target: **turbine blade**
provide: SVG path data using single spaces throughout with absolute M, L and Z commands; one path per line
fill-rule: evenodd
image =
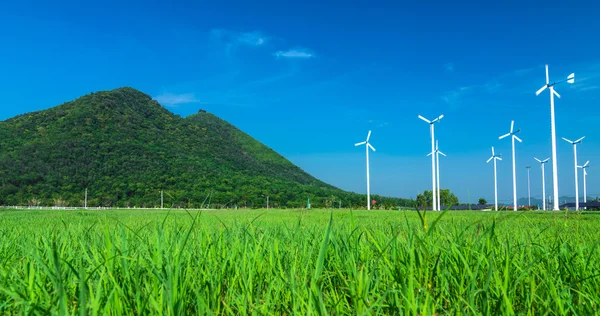
M 514 135 L 513 136 L 514 138 L 521 143 L 522 143 L 522 141 L 518 136 Z
M 495 156 L 495 153 L 493 145 L 492 148 L 492 156 Z
M 367 146 L 373 150 L 375 153 L 376 149 L 369 143 L 367 143 Z
M 366 144 L 366 142 L 359 142 L 361 143 L 356 143 L 355 146 L 358 146 Z
M 586 136 L 582 137 L 579 139 L 574 142 L 577 143 L 578 143 L 582 141 L 585 137 Z
M 371 130 L 369 130 L 366 141 L 367 143 L 369 141 L 371 134 Z
M 551 90 L 553 94 L 557 96 L 559 98 L 561 98 L 561 96 L 557 93 L 555 89 L 552 88 Z
M 430 121 L 422 116 L 420 115 L 418 115 L 418 118 L 430 124 L 431 124 L 431 121 Z
M 493 156 L 489 158 L 486 162 L 487 163 L 489 163 L 492 159 L 496 158 Z
M 551 159 L 549 158 L 546 159 L 541 162 L 544 163 L 545 163 L 549 161 Z
M 439 142 L 440 141 L 436 140 L 436 151 L 438 151 L 439 147 Z
M 440 120 L 445 116 L 443 114 L 439 116 L 438 119 L 439 120 Z
M 549 84 L 549 73 L 548 64 L 545 65 L 546 75 L 546 84 Z
M 570 84 L 573 84 L 575 81 L 575 75 L 576 74 L 572 73 L 568 76 L 567 82 Z
M 583 166 L 584 168 L 588 166 L 589 165 L 589 161 L 587 161 Z
M 513 133 L 514 125 L 514 120 L 512 120 L 511 123 L 510 133 Z
M 572 144 L 574 143 L 574 142 L 570 140 L 565 138 L 566 137 L 562 137 L 562 139 Z
M 541 163 L 543 162 L 539 159 L 535 157 L 533 158 L 540 163 Z
M 547 87 L 547 85 L 545 85 L 537 91 L 536 92 L 536 96 L 537 96 L 543 92 Z
M 439 154 L 445 157 L 447 157 L 447 155 L 440 151 L 438 151 Z
M 511 133 L 506 133 L 508 134 L 505 134 L 499 137 L 499 139 L 502 139 L 511 135 Z
M 502 161 L 502 158 L 500 157 L 496 157 L 496 159 Z
M 425 156 L 431 156 L 432 154 L 433 153 L 429 153 Z

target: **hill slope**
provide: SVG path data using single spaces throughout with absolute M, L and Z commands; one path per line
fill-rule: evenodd
M 169 206 L 198 207 L 211 201 L 213 206 L 264 206 L 265 194 L 270 196 L 271 206 L 286 207 L 301 207 L 309 196 L 316 205 L 342 200 L 344 204 L 364 204 L 364 196 L 340 190 L 309 175 L 278 154 L 228 123 L 209 113 L 203 112 L 184 118 L 171 113 L 145 94 L 129 87 L 89 94 L 74 101 L 43 111 L 21 115 L 0 123 L 0 205 L 40 204 L 45 205 L 82 205 L 84 188 L 89 188 L 88 206 L 156 206 L 159 202 L 159 190 L 165 190 L 165 204 Z M 404 204 L 408 201 L 396 199 L 383 199 L 392 204 Z

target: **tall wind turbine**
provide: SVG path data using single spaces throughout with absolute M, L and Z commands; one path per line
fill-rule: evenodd
M 486 163 L 488 163 L 492 160 L 494 160 L 494 188 L 495 206 L 495 210 L 498 211 L 497 186 L 497 179 L 496 164 L 497 160 L 502 160 L 501 155 L 496 155 L 494 151 L 494 147 L 492 145 L 492 156 L 488 159 Z
M 511 124 L 510 132 L 506 134 L 499 137 L 499 139 L 502 139 L 506 137 L 511 136 L 512 142 L 512 153 L 513 181 L 513 201 L 514 211 L 517 211 L 517 204 L 516 183 L 516 172 L 515 149 L 515 139 L 520 142 L 522 142 L 522 140 L 515 135 L 520 132 L 520 129 L 516 131 L 514 131 L 514 119 L 513 121 L 512 119 Z
M 589 161 L 588 161 L 582 166 L 577 166 L 583 170 L 583 183 L 584 187 L 583 189 L 584 199 L 584 203 L 587 203 L 587 174 L 586 170 L 589 166 Z M 587 207 L 584 207 L 584 209 L 587 209 Z
M 431 153 L 435 152 L 435 141 L 434 128 L 434 124 L 440 121 L 443 118 L 443 114 L 431 121 L 427 119 L 420 115 L 418 115 L 418 118 L 424 121 L 430 125 L 431 143 Z M 435 155 L 431 155 L 432 157 L 432 210 L 436 211 L 437 205 L 436 192 L 436 182 L 435 159 Z
M 576 210 L 579 210 L 579 201 L 578 182 L 578 178 L 577 151 L 577 144 L 582 142 L 582 141 L 585 137 L 585 136 L 575 141 L 572 141 L 563 137 L 563 140 L 567 141 L 573 145 L 574 155 L 574 160 L 575 180 L 575 195 L 576 201 L 575 206 Z
M 550 158 L 544 159 L 546 160 L 541 160 L 537 158 L 533 158 L 541 164 L 542 176 L 542 182 L 543 200 L 543 210 L 546 210 L 546 200 L 545 181 L 545 163 L 547 163 L 548 162 Z
M 558 180 L 557 162 L 556 143 L 555 116 L 554 105 L 554 98 L 555 94 L 560 99 L 560 95 L 554 90 L 554 86 L 559 83 L 566 82 L 573 84 L 575 80 L 574 77 L 574 73 L 572 73 L 564 80 L 556 82 L 550 83 L 548 67 L 547 63 L 545 67 L 546 71 L 546 84 L 536 92 L 536 96 L 543 92 L 546 88 L 550 88 L 550 101 L 551 123 L 552 156 L 553 178 L 553 210 L 559 211 Z
M 528 207 L 531 207 L 531 203 L 530 186 L 530 170 L 531 166 L 526 166 L 528 177 Z
M 366 141 L 355 144 L 355 146 L 358 146 L 365 145 L 366 151 L 366 165 L 367 187 L 367 209 L 369 210 L 371 209 L 370 190 L 370 183 L 369 162 L 369 148 L 373 150 L 374 152 L 376 151 L 374 147 L 369 143 L 369 140 L 371 135 L 371 131 L 369 130 L 366 140 Z
M 441 211 L 441 203 L 440 192 L 441 188 L 440 183 L 440 177 L 439 160 L 439 156 L 440 154 L 446 157 L 447 156 L 443 152 L 439 151 L 439 145 L 437 139 L 436 141 L 436 145 L 435 152 L 436 158 L 437 188 L 437 209 Z M 432 153 L 431 153 L 426 156 L 428 156 L 432 155 Z

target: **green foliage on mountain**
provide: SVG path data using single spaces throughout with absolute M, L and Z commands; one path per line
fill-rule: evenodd
M 272 150 L 228 123 L 205 111 L 183 118 L 168 111 L 146 94 L 130 88 L 121 88 L 116 90 L 92 93 L 78 99 L 47 110 L 17 116 L 0 123 L 0 205 L 51 205 L 82 206 L 85 192 L 88 187 L 88 206 L 123 207 L 154 207 L 160 204 L 159 190 L 165 190 L 165 207 L 198 207 L 210 205 L 214 207 L 264 207 L 267 194 L 273 207 L 304 207 L 309 197 L 313 207 L 335 207 L 341 201 L 343 207 L 365 205 L 366 196 L 343 191 L 314 178 Z M 382 207 L 411 205 L 409 200 L 373 196 Z

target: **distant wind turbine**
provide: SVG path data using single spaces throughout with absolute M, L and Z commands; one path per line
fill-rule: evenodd
M 502 139 L 509 136 L 512 136 L 512 156 L 513 178 L 513 201 L 514 211 L 517 211 L 517 204 L 516 183 L 516 171 L 515 150 L 515 139 L 520 142 L 522 142 L 522 140 L 515 135 L 520 132 L 520 129 L 516 131 L 514 131 L 514 119 L 513 121 L 512 119 L 511 124 L 510 132 L 506 134 L 499 137 L 499 139 Z
M 531 166 L 526 166 L 528 177 L 528 207 L 531 207 L 531 202 L 530 185 L 530 170 Z
M 533 158 L 541 164 L 542 177 L 542 181 L 543 201 L 543 210 L 546 210 L 546 199 L 545 180 L 545 163 L 547 163 L 548 162 L 550 158 L 544 159 L 546 160 L 541 160 L 537 158 Z
M 488 159 L 486 163 L 488 163 L 492 160 L 494 160 L 494 188 L 495 206 L 495 210 L 498 211 L 498 207 L 497 190 L 497 177 L 496 166 L 497 160 L 502 160 L 501 155 L 496 155 L 494 149 L 493 145 L 492 148 L 492 156 Z
M 546 88 L 550 88 L 550 101 L 551 123 L 552 156 L 553 178 L 553 210 L 559 211 L 558 180 L 557 162 L 556 143 L 555 115 L 554 107 L 554 98 L 555 94 L 560 99 L 560 95 L 554 90 L 554 86 L 559 83 L 566 82 L 573 84 L 575 80 L 574 77 L 576 76 L 572 73 L 564 80 L 556 82 L 550 83 L 548 67 L 547 63 L 545 67 L 546 71 L 546 84 L 536 92 L 536 96 L 543 92 Z
M 563 140 L 567 141 L 573 145 L 574 155 L 574 160 L 575 180 L 575 194 L 576 202 L 575 209 L 579 211 L 579 202 L 578 181 L 578 177 L 577 150 L 577 144 L 582 142 L 582 140 L 586 137 L 584 136 L 579 139 L 575 141 L 572 141 L 563 137 Z
M 447 156 L 443 152 L 439 151 L 438 141 L 436 139 L 436 147 L 435 151 L 436 159 L 436 163 L 437 183 L 437 209 L 441 211 L 441 203 L 440 192 L 441 188 L 440 183 L 440 177 L 439 160 L 439 156 L 440 154 L 446 157 Z M 432 155 L 432 153 L 431 153 L 426 156 L 428 156 Z
M 587 174 L 586 170 L 589 166 L 589 161 L 588 161 L 582 166 L 577 166 L 583 170 L 583 183 L 584 187 L 583 189 L 584 199 L 584 203 L 587 203 Z M 587 209 L 587 207 L 584 207 L 584 209 Z
M 355 144 L 355 146 L 358 146 L 365 145 L 366 149 L 366 165 L 367 187 L 367 209 L 369 210 L 371 209 L 370 190 L 370 183 L 369 162 L 369 148 L 373 150 L 375 153 L 376 149 L 369 143 L 369 140 L 371 135 L 371 131 L 369 130 L 366 140 L 366 141 Z
M 443 117 L 443 114 L 431 121 L 420 115 L 418 115 L 418 118 L 424 121 L 430 125 L 431 143 L 431 152 L 435 152 L 435 143 L 434 124 L 440 121 Z M 432 155 L 432 210 L 437 210 L 436 187 L 436 182 L 435 159 L 435 155 Z

